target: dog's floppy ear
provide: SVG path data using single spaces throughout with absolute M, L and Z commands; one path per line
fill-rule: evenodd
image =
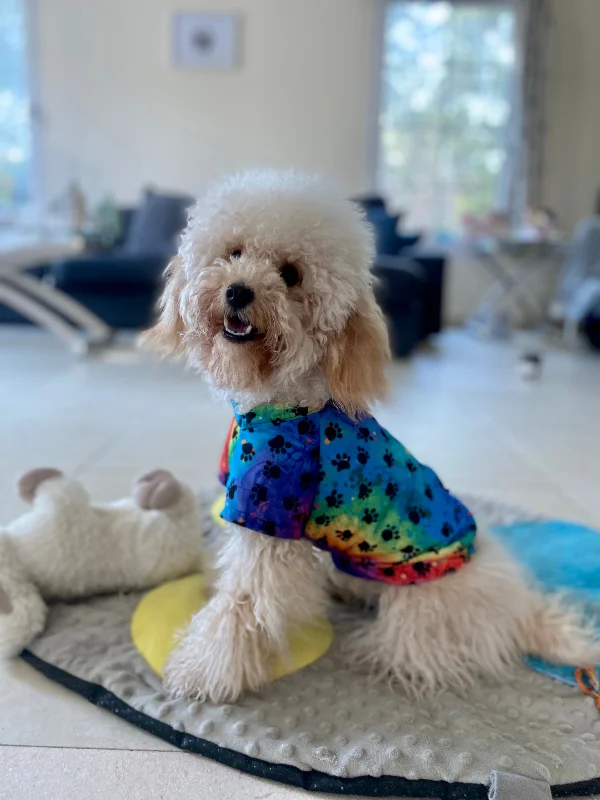
M 325 363 L 326 373 L 330 395 L 335 404 L 352 417 L 356 417 L 362 412 L 367 412 L 372 401 L 383 398 L 387 391 L 387 382 L 385 374 L 385 367 L 390 358 L 388 334 L 382 314 L 372 294 L 368 293 L 359 303 L 357 310 L 350 316 L 344 329 L 330 342 Z
M 179 256 L 175 256 L 169 263 L 165 272 L 165 288 L 160 301 L 160 315 L 156 325 L 143 333 L 140 340 L 142 346 L 156 351 L 164 355 L 182 355 L 184 350 L 182 338 L 185 329 L 183 320 L 180 314 L 180 297 L 185 281 L 182 263 Z

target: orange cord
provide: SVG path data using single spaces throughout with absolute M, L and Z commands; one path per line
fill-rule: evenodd
M 575 676 L 577 683 L 582 692 L 587 695 L 593 697 L 596 708 L 600 711 L 600 679 L 594 667 L 580 668 L 576 669 Z

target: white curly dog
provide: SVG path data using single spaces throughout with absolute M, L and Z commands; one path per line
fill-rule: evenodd
M 146 335 L 146 343 L 167 354 L 183 356 L 244 414 L 262 404 L 322 408 L 329 403 L 355 421 L 368 414 L 371 404 L 386 393 L 385 367 L 389 354 L 385 324 L 374 299 L 370 269 L 374 256 L 371 232 L 356 207 L 316 179 L 290 172 L 265 171 L 234 175 L 214 184 L 193 208 L 177 257 L 169 264 L 160 320 Z M 522 653 L 538 654 L 555 662 L 588 665 L 600 659 L 600 647 L 576 611 L 564 606 L 559 598 L 543 596 L 497 541 L 479 530 L 474 555 L 463 568 L 438 580 L 411 585 L 398 585 L 352 577 L 334 568 L 329 555 L 318 552 L 309 539 L 287 540 L 283 531 L 260 532 L 229 523 L 218 565 L 220 572 L 212 599 L 193 619 L 168 664 L 167 685 L 172 694 L 232 702 L 245 690 L 259 690 L 268 680 L 272 654 L 284 649 L 289 626 L 323 615 L 333 584 L 335 593 L 377 604 L 376 619 L 362 623 L 352 639 L 351 657 L 370 666 L 379 676 L 392 676 L 408 690 L 423 695 L 448 687 L 466 687 L 479 676 L 501 678 Z

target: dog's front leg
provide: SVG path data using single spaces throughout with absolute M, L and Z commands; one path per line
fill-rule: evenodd
M 245 689 L 258 690 L 269 680 L 271 662 L 275 653 L 285 651 L 290 626 L 313 619 L 323 614 L 326 596 L 312 546 L 308 541 L 291 541 L 275 538 L 230 524 L 218 562 L 219 576 L 212 599 L 193 619 L 167 665 L 166 685 L 171 693 L 216 702 L 235 701 Z

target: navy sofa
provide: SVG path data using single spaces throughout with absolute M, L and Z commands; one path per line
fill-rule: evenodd
M 187 210 L 193 201 L 189 196 L 159 194 L 149 191 L 138 209 L 121 209 L 121 238 L 112 249 L 99 252 L 91 252 L 37 267 L 31 271 L 39 277 L 44 276 L 58 288 L 82 303 L 111 327 L 117 329 L 138 329 L 147 327 L 152 323 L 157 297 L 162 287 L 162 275 L 168 261 L 176 252 L 178 235 L 186 224 Z M 22 316 L 0 304 L 0 322 L 27 322 Z
M 122 238 L 112 250 L 84 255 L 37 267 L 34 271 L 38 275 L 47 274 L 57 287 L 77 299 L 115 329 L 129 328 L 138 329 L 147 327 L 152 323 L 157 297 L 162 288 L 162 275 L 169 258 L 176 252 L 177 236 L 185 224 L 187 209 L 193 200 L 186 196 L 156 194 L 150 191 L 139 209 L 125 209 L 121 210 Z M 387 213 L 384 200 L 378 195 L 354 199 L 363 208 L 374 229 L 377 251 L 374 268 L 377 278 L 376 295 L 388 322 L 393 353 L 398 357 L 407 357 L 421 340 L 440 331 L 445 263 L 444 255 L 426 251 L 419 247 L 420 234 L 404 235 L 399 232 L 401 216 Z M 0 305 L 0 322 L 26 321 L 12 310 Z
M 378 280 L 376 291 L 378 301 L 387 319 L 393 355 L 406 358 L 412 352 L 419 342 L 440 331 L 442 326 L 443 290 L 446 258 L 443 253 L 432 252 L 420 247 L 421 233 L 405 234 L 399 232 L 402 216 L 390 214 L 386 209 L 385 200 L 379 195 L 353 198 L 363 209 L 374 230 L 376 253 L 374 272 Z

